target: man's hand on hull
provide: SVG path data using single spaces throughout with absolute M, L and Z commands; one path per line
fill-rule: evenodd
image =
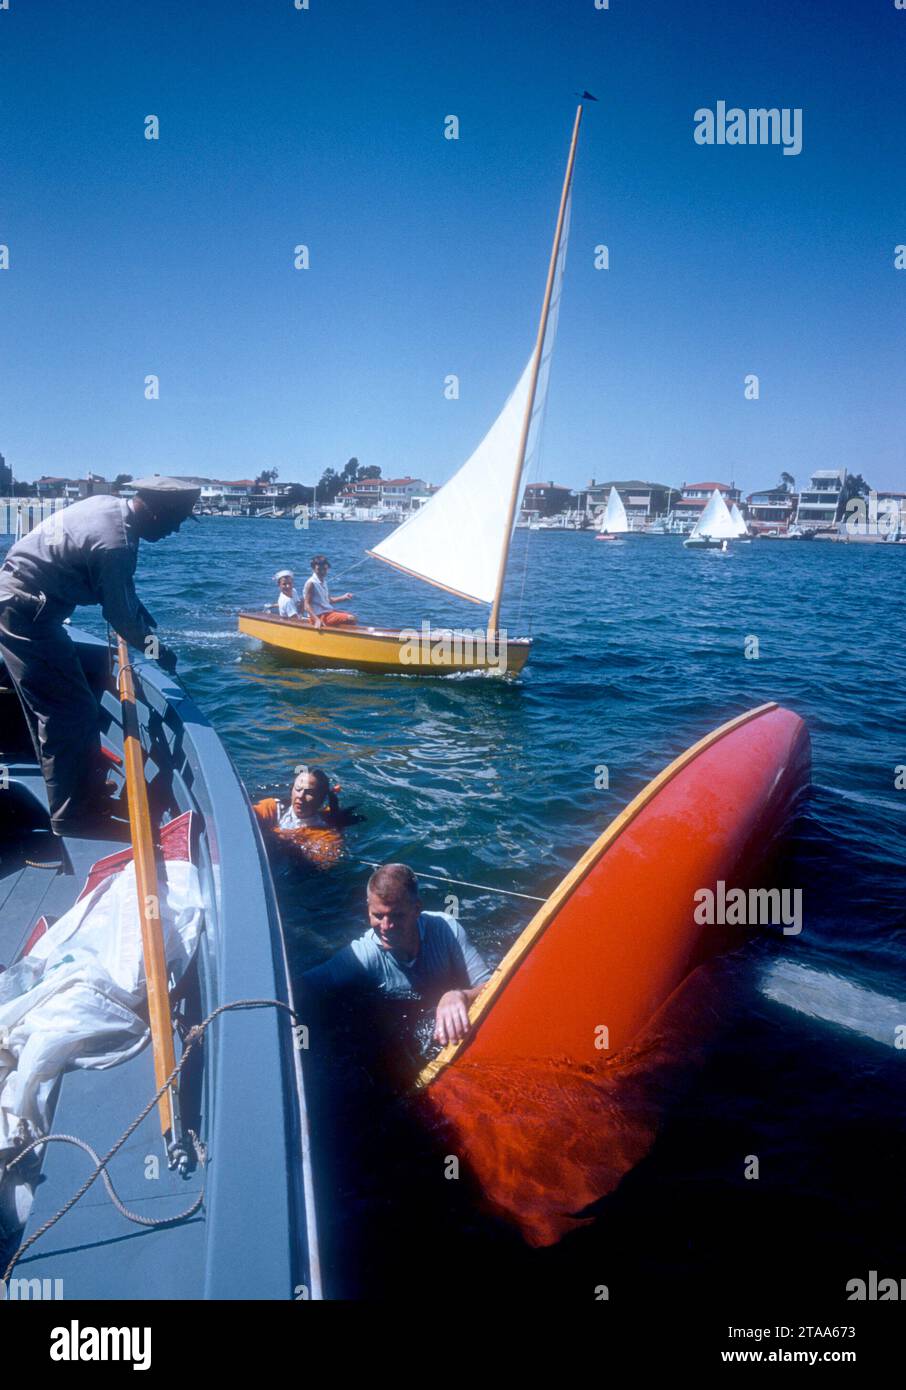
M 468 1007 L 466 993 L 461 990 L 451 990 L 442 996 L 437 1004 L 434 1037 L 435 1041 L 444 1045 L 461 1040 L 469 1030 Z

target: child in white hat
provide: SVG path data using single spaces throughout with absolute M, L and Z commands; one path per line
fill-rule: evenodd
M 277 571 L 273 577 L 278 586 L 279 594 L 276 606 L 280 617 L 288 619 L 298 619 L 300 615 L 301 601 L 300 597 L 294 586 L 294 572 L 286 568 Z

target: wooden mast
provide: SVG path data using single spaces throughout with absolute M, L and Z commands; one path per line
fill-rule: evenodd
M 541 362 L 544 339 L 547 326 L 567 201 L 572 175 L 583 107 L 581 101 L 577 108 L 560 203 L 540 320 L 528 397 L 512 485 L 496 587 L 487 630 L 488 642 L 494 641 L 499 627 L 499 616 L 514 520 L 519 500 L 519 493 Z
M 124 638 L 118 638 L 119 690 L 122 708 L 127 796 L 137 889 L 156 1087 L 160 1088 L 175 1068 L 175 1059 L 166 960 L 159 903 L 159 890 L 131 664 Z M 169 1133 L 173 1144 L 179 1140 L 178 1115 L 173 1085 L 158 1100 L 162 1135 Z

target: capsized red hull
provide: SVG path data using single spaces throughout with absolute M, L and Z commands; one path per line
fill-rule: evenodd
M 530 1244 L 549 1244 L 577 1224 L 575 1213 L 613 1188 L 651 1144 L 651 1127 L 623 1126 L 614 1105 L 614 1072 L 634 1064 L 628 1049 L 718 936 L 713 927 L 696 923 L 696 893 L 723 880 L 727 887 L 773 886 L 763 876 L 809 782 L 810 742 L 804 722 L 792 712 L 770 704 L 731 721 L 691 748 L 649 784 L 579 861 L 522 934 L 472 1007 L 472 1031 L 463 1044 L 446 1050 L 422 1075 L 422 1104 L 452 1132 L 452 1146 L 497 1211 L 518 1223 Z

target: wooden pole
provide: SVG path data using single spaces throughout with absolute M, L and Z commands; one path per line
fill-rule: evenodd
M 543 300 L 528 398 L 510 496 L 507 519 L 495 593 L 487 629 L 488 642 L 494 641 L 499 627 L 499 616 L 513 526 L 519 498 L 519 492 L 536 393 L 544 339 L 547 326 L 568 195 L 571 182 L 583 106 L 577 108 L 560 203 L 544 296 Z
M 168 976 L 161 921 L 156 863 L 131 665 L 125 640 L 120 636 L 118 640 L 119 672 L 118 683 L 123 717 L 124 753 L 129 814 L 137 888 L 156 1087 L 160 1088 L 176 1066 L 168 985 Z M 178 1139 L 176 1100 L 171 1086 L 160 1098 L 158 1104 L 162 1134 L 170 1134 L 172 1142 Z

